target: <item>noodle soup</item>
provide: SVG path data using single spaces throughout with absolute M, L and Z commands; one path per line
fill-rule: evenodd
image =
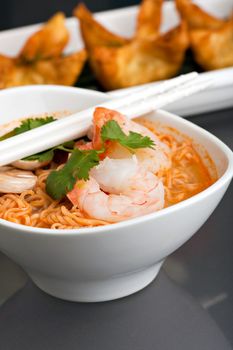
M 0 168 L 0 218 L 16 223 L 29 226 L 54 229 L 76 229 L 106 225 L 130 219 L 157 211 L 185 200 L 206 189 L 216 181 L 217 175 L 214 165 L 210 158 L 206 155 L 212 165 L 212 171 L 207 167 L 203 158 L 196 150 L 194 142 L 188 137 L 169 127 L 160 127 L 144 119 L 140 118 L 133 122 L 117 112 L 101 108 L 96 108 L 93 118 L 93 125 L 88 137 L 60 145 L 52 149 L 16 162 L 9 166 Z M 26 119 L 17 124 L 13 123 L 13 130 L 8 126 L 5 134 L 3 126 L 0 131 L 2 139 L 13 136 L 24 131 L 53 121 L 56 116 L 46 115 L 39 118 Z M 15 187 L 11 185 L 16 182 Z
M 7 169 L 0 169 L 8 179 L 2 189 L 0 207 L 0 250 L 21 265 L 38 287 L 51 295 L 68 300 L 92 302 L 111 300 L 129 295 L 147 286 L 157 275 L 165 258 L 188 240 L 204 223 L 216 207 L 230 183 L 233 173 L 233 160 L 232 153 L 227 146 L 211 134 L 188 121 L 177 116 L 161 110 L 146 115 L 144 121 L 136 120 L 135 124 L 112 111 L 99 111 L 94 117 L 94 127 L 88 133 L 88 138 L 69 143 L 16 162 L 14 166 L 10 165 Z M 2 120 L 4 123 L 29 115 L 67 109 L 73 112 L 107 101 L 107 96 L 93 91 L 53 86 L 38 86 L 1 91 Z M 215 168 L 206 151 L 213 160 L 218 172 L 217 177 Z M 8 182 L 14 174 L 14 184 Z M 20 177 L 12 170 L 22 172 Z M 180 176 L 183 171 L 188 175 Z M 174 170 L 178 166 L 179 174 Z

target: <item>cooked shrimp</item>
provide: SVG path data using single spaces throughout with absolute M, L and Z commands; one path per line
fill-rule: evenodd
M 96 167 L 91 170 L 89 181 L 78 181 L 73 189 L 67 196 L 73 204 L 78 206 L 84 213 L 90 217 L 111 222 L 117 222 L 132 218 L 153 212 L 163 208 L 164 204 L 164 188 L 162 183 L 154 174 L 147 170 L 140 164 L 135 156 L 128 159 L 111 159 L 107 157 Z
M 19 170 L 9 166 L 2 166 L 4 167 L 0 167 L 0 193 L 21 193 L 24 191 L 32 189 L 35 185 L 37 180 L 37 176 L 35 175 L 30 171 Z
M 94 149 L 98 149 L 102 147 L 102 142 L 100 132 L 104 124 L 110 120 L 115 120 L 119 124 L 123 131 L 127 134 L 131 131 L 139 133 L 144 136 L 150 137 L 154 142 L 154 149 L 147 148 L 143 148 L 135 150 L 135 154 L 142 165 L 149 171 L 155 173 L 161 169 L 168 169 L 171 165 L 169 154 L 171 151 L 168 146 L 159 140 L 154 133 L 153 133 L 147 128 L 129 119 L 125 116 L 115 111 L 100 107 L 95 109 L 93 122 L 94 126 L 93 131 L 93 138 L 92 143 Z M 117 159 L 128 158 L 131 156 L 130 151 L 123 147 L 117 142 L 107 142 L 107 150 L 105 154 L 111 158 Z

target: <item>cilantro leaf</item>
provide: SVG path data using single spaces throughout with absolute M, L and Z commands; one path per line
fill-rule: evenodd
M 152 140 L 147 136 L 143 136 L 140 134 L 132 131 L 131 130 L 127 136 L 122 130 L 118 123 L 114 120 L 110 120 L 102 127 L 101 132 L 101 137 L 103 141 L 112 140 L 110 141 L 115 141 L 119 142 L 122 146 L 132 149 L 145 148 L 153 148 L 154 144 L 154 141 Z
M 69 141 L 57 146 L 53 147 L 53 148 L 36 154 L 23 158 L 23 160 L 25 160 L 32 161 L 37 160 L 40 162 L 49 161 L 53 159 L 55 150 L 61 150 L 65 152 L 72 152 L 74 147 L 75 143 L 74 141 Z
M 44 118 L 34 118 L 36 119 L 30 118 L 23 121 L 22 121 L 21 125 L 13 130 L 15 136 L 25 132 L 39 127 L 52 122 L 56 120 L 51 116 L 48 117 Z
M 62 146 L 70 149 L 73 149 L 75 145 L 75 141 L 68 141 L 64 143 L 63 142 Z
M 75 142 L 73 141 L 70 141 L 66 142 L 58 146 L 54 147 L 54 149 L 55 149 L 67 152 L 72 152 L 74 148 L 75 144 Z
M 53 199 L 58 200 L 62 199 L 68 192 L 72 190 L 75 184 L 78 179 L 82 179 L 87 180 L 89 177 L 89 172 L 91 168 L 99 164 L 99 160 L 98 153 L 94 150 L 82 151 L 78 149 L 74 149 L 71 156 L 63 168 L 57 171 L 52 171 L 47 178 L 46 183 L 46 191 Z
M 153 148 L 154 144 L 154 141 L 152 140 L 147 136 L 142 136 L 141 134 L 134 132 L 130 131 L 126 138 L 120 141 L 119 142 L 124 146 L 135 149 L 142 148 Z
M 22 133 L 26 132 L 30 130 L 30 120 L 28 119 L 26 120 L 25 120 L 21 123 L 19 127 L 16 127 L 13 131 L 14 135 L 18 135 Z
M 89 180 L 89 173 L 90 169 L 99 164 L 99 154 L 105 151 L 104 145 L 100 150 L 88 150 L 82 151 L 78 149 L 74 149 L 70 158 L 63 168 L 57 171 L 52 171 L 46 181 L 46 191 L 53 199 L 58 200 L 62 199 L 68 192 L 72 190 L 75 184 L 78 179 Z M 101 137 L 103 141 L 111 140 L 119 142 L 122 145 L 130 149 L 144 148 L 148 147 L 153 149 L 154 143 L 148 136 L 143 136 L 138 133 L 130 131 L 128 135 L 124 133 L 117 122 L 113 120 L 106 123 L 101 129 Z M 59 145 L 57 148 L 63 150 L 67 150 L 67 146 L 72 147 L 72 145 L 66 145 Z
M 115 120 L 111 120 L 107 122 L 106 122 L 101 129 L 101 137 L 103 141 L 109 140 L 116 141 L 124 139 L 126 135 L 124 133 L 117 122 Z
M 57 120 L 52 117 L 53 116 L 47 116 L 49 117 L 41 118 L 34 118 L 36 119 L 30 118 L 26 119 L 22 121 L 19 127 L 17 127 L 8 133 L 0 137 L 0 141 L 2 141 L 6 139 L 20 134 L 33 129 L 44 125 L 54 121 Z
M 27 157 L 23 158 L 23 160 L 32 161 L 38 160 L 40 162 L 49 161 L 53 159 L 54 155 L 54 149 L 50 149 L 50 150 L 38 153 Z
M 29 118 L 22 121 L 19 127 L 17 127 L 8 133 L 0 137 L 0 141 L 2 141 L 6 139 L 20 134 L 39 127 L 52 122 L 56 120 L 51 116 L 47 116 L 49 117 L 41 118 Z M 23 158 L 23 160 L 25 160 L 32 161 L 37 160 L 40 162 L 49 161 L 53 159 L 55 149 L 59 149 L 67 152 L 71 152 L 73 149 L 75 143 L 74 141 L 70 141 L 63 144 L 48 150 Z
M 13 136 L 15 136 L 14 132 L 12 131 L 8 132 L 8 133 L 3 135 L 3 136 L 0 137 L 0 141 L 6 140 L 7 139 Z

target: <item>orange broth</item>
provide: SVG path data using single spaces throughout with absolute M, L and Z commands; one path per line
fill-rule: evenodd
M 159 137 L 159 139 L 170 147 L 172 151 L 170 156 L 171 160 L 171 168 L 167 170 L 160 170 L 157 175 L 162 179 L 165 189 L 165 207 L 172 205 L 189 198 L 198 193 L 206 189 L 216 181 L 218 175 L 211 176 L 210 172 L 200 156 L 194 147 L 192 140 L 187 136 L 180 133 L 176 129 L 169 127 L 165 128 L 166 132 L 158 131 L 155 123 L 142 118 L 138 118 L 137 122 L 143 125 Z M 217 174 L 216 167 L 207 153 L 205 156 L 213 169 L 215 174 Z

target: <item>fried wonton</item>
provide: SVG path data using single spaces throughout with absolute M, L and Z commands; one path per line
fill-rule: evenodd
M 35 84 L 49 84 L 72 85 L 75 83 L 81 71 L 86 60 L 86 52 L 85 50 L 64 56 L 62 53 L 69 40 L 69 33 L 65 26 L 65 19 L 63 13 L 57 13 L 38 31 L 28 39 L 18 56 L 14 58 L 0 55 L 0 88 L 5 88 L 15 86 Z
M 233 66 L 233 17 L 226 20 L 216 18 L 205 12 L 200 8 L 189 0 L 176 0 L 176 6 L 181 15 L 182 19 L 186 21 L 188 25 L 190 37 L 190 44 L 196 60 L 199 65 L 208 70 L 218 69 Z
M 82 3 L 75 9 L 74 14 L 79 20 L 82 34 L 89 56 L 90 64 L 97 78 L 105 89 L 109 90 L 127 87 L 150 82 L 169 78 L 175 75 L 179 70 L 183 62 L 185 52 L 188 46 L 188 36 L 186 24 L 183 22 L 177 27 L 162 35 L 159 32 L 160 27 L 162 0 L 143 0 L 140 8 L 137 23 L 136 33 L 133 38 L 127 39 L 114 34 L 107 30 L 94 19 L 92 15 Z
M 140 7 L 137 20 L 136 37 L 144 39 L 145 38 L 150 38 L 154 39 L 160 35 L 159 31 L 160 29 L 162 12 L 161 12 L 163 1 L 164 0 L 145 0 L 141 3 Z

